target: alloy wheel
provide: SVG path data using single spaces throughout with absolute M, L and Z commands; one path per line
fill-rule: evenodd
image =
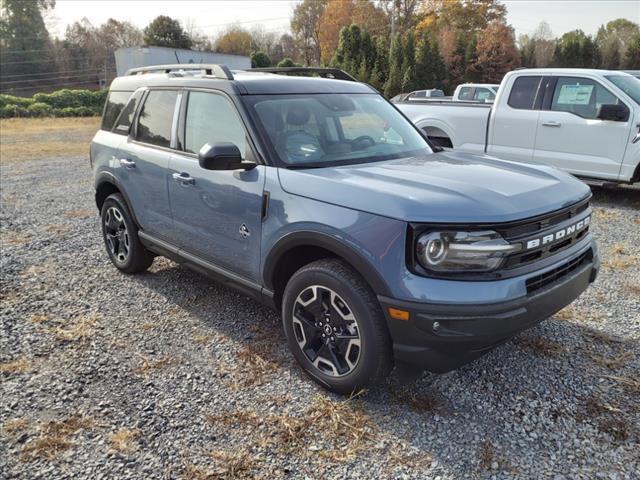
M 123 215 L 118 208 L 113 206 L 108 208 L 104 216 L 105 237 L 108 248 L 113 257 L 118 263 L 123 264 L 127 261 L 130 249 L 130 239 L 126 224 Z
M 343 299 L 334 291 L 324 286 L 314 285 L 306 288 L 298 295 L 293 307 L 293 332 L 297 343 L 308 360 L 321 372 L 326 375 L 337 377 L 345 376 L 354 370 L 360 358 L 361 346 L 360 330 L 356 319 L 351 309 Z

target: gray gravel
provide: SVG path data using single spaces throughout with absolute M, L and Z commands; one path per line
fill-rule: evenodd
M 426 375 L 409 387 L 393 383 L 349 401 L 328 394 L 305 378 L 286 351 L 278 317 L 266 308 L 169 261 L 157 258 L 149 274 L 125 276 L 111 266 L 103 249 L 93 198 L 91 174 L 85 158 L 70 158 L 1 166 L 1 295 L 0 478 L 8 478 L 402 478 L 581 478 L 640 479 L 640 348 L 640 188 L 595 191 L 593 228 L 605 262 L 599 281 L 571 307 L 472 364 L 446 375 Z

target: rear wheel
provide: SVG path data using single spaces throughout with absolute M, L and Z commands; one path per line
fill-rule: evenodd
M 126 273 L 137 273 L 145 270 L 152 264 L 154 255 L 143 247 L 138 237 L 138 229 L 133 220 L 125 201 L 119 193 L 111 194 L 104 202 L 101 211 L 102 232 L 107 252 L 113 264 L 120 270 Z
M 382 312 L 374 294 L 357 272 L 344 262 L 336 259 L 316 261 L 302 268 L 293 275 L 286 287 L 283 299 L 283 325 L 290 349 L 308 375 L 327 388 L 338 393 L 348 394 L 379 383 L 390 371 L 393 365 L 391 342 Z

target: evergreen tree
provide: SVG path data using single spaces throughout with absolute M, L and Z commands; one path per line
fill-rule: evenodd
M 622 63 L 623 68 L 628 69 L 640 69 L 640 34 L 637 34 L 632 38 L 627 47 L 625 54 L 623 58 Z
M 383 35 L 375 38 L 374 41 L 375 59 L 373 68 L 369 79 L 369 83 L 380 92 L 384 91 L 384 86 L 388 76 L 389 64 L 389 52 L 386 39 Z
M 0 44 L 2 48 L 0 52 L 0 60 L 2 67 L 1 75 L 34 74 L 51 70 L 51 44 L 48 32 L 44 22 L 42 13 L 46 10 L 55 8 L 55 0 L 34 0 L 30 1 L 18 0 L 1 0 L 0 5 Z
M 152 45 L 172 48 L 185 49 L 189 49 L 192 44 L 191 39 L 183 29 L 179 21 L 167 16 L 161 15 L 153 20 L 144 30 L 144 41 L 146 45 L 152 46 Z
M 401 92 L 403 76 L 402 68 L 404 56 L 404 46 L 400 34 L 396 34 L 392 39 L 389 57 L 389 71 L 387 79 L 384 86 L 384 95 L 390 98 Z
M 402 92 L 410 92 L 416 89 L 415 65 L 416 59 L 415 36 L 411 30 L 406 35 L 404 42 L 404 52 L 401 70 L 402 74 L 402 79 L 401 88 Z
M 476 83 L 480 81 L 481 77 L 479 72 L 477 68 L 478 59 L 477 48 L 477 35 L 473 34 L 465 50 L 465 72 L 464 79 L 468 82 Z
M 271 66 L 271 59 L 265 52 L 259 51 L 251 53 L 251 66 L 254 68 L 267 67 Z
M 415 77 L 418 88 L 433 88 L 434 81 L 435 77 L 434 72 L 434 61 L 431 40 L 425 31 L 418 43 L 416 51 L 415 72 Z

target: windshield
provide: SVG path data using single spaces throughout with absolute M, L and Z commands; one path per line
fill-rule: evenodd
M 413 126 L 394 108 L 377 94 L 307 94 L 303 95 L 251 95 L 243 98 L 281 161 L 289 166 L 302 167 L 317 167 L 370 162 L 410 156 L 431 152 L 427 142 Z
M 611 76 L 605 76 L 605 77 L 623 91 L 636 102 L 636 103 L 640 105 L 640 80 L 630 75 L 613 75 Z

